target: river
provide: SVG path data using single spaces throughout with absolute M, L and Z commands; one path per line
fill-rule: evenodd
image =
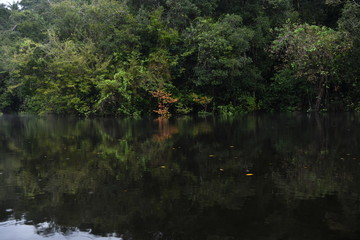
M 98 239 L 131 240 L 165 239 L 170 240 L 253 240 L 298 239 L 315 240 L 360 239 L 360 114 L 315 115 L 315 114 L 248 114 L 234 118 L 206 117 L 180 117 L 169 119 L 124 119 L 112 118 L 80 119 L 73 117 L 47 117 L 0 115 L 0 240 L 25 240 Z

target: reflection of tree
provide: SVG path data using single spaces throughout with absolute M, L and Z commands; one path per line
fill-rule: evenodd
M 359 157 L 359 120 L 349 115 L 342 118 L 321 117 L 317 119 L 304 116 L 267 116 L 259 117 L 250 116 L 234 119 L 207 121 L 199 119 L 184 119 L 162 122 L 107 119 L 85 120 L 54 118 L 39 119 L 28 117 L 0 118 L 0 140 L 4 146 L 0 163 L 1 179 L 15 188 L 0 188 L 0 207 L 6 205 L 20 190 L 23 197 L 14 201 L 12 207 L 18 215 L 27 211 L 26 217 L 36 224 L 45 220 L 54 223 L 43 231 L 71 231 L 72 227 L 83 229 L 92 229 L 94 234 L 104 234 L 113 232 L 126 233 L 126 239 L 233 239 L 241 235 L 245 239 L 277 239 L 281 238 L 298 239 L 319 239 L 330 230 L 344 236 L 353 236 L 359 221 L 356 215 L 360 213 L 357 203 L 360 197 L 357 186 L 360 182 L 358 161 L 353 159 Z M 255 174 L 251 177 L 245 176 L 248 170 Z M 306 213 L 313 214 L 312 221 L 308 220 Z M 254 234 L 261 227 L 261 233 Z M 353 127 L 349 135 L 348 127 Z M 353 145 L 348 145 L 347 138 Z M 158 137 L 154 138 L 154 131 Z
M 158 133 L 153 136 L 154 140 L 158 141 L 160 142 L 172 137 L 172 135 L 178 132 L 178 130 L 174 125 L 170 125 L 169 123 L 169 119 L 161 117 L 159 119 L 158 117 L 155 121 L 158 125 Z

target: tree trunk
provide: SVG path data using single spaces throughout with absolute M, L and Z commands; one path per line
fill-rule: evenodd
M 320 107 L 322 99 L 324 95 L 325 87 L 324 82 L 324 78 L 325 77 L 321 76 L 321 81 L 320 79 L 318 94 L 316 98 L 315 108 L 314 110 L 315 112 L 319 112 L 320 111 Z

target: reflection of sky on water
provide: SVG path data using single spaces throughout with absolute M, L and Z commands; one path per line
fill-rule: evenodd
M 122 238 L 112 236 L 104 237 L 97 236 L 92 234 L 88 232 L 81 231 L 75 228 L 74 231 L 63 233 L 58 232 L 44 233 L 48 227 L 49 229 L 50 223 L 45 222 L 36 226 L 32 225 L 26 225 L 24 220 L 9 220 L 4 222 L 0 222 L 0 240 L 40 240 L 44 239 L 51 240 L 86 240 L 92 239 L 101 240 L 122 240 Z M 41 235 L 37 234 L 40 233 Z

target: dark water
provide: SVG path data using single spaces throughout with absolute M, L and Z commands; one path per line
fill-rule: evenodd
M 94 119 L 81 120 L 72 118 L 48 117 L 44 118 L 8 116 L 0 116 L 0 239 L 119 239 L 128 240 L 147 239 L 221 240 L 239 239 L 246 240 L 327 239 L 360 239 L 360 115 L 347 114 L 333 116 L 297 115 L 275 115 L 245 116 L 233 119 L 205 118 L 181 118 L 168 120 Z

